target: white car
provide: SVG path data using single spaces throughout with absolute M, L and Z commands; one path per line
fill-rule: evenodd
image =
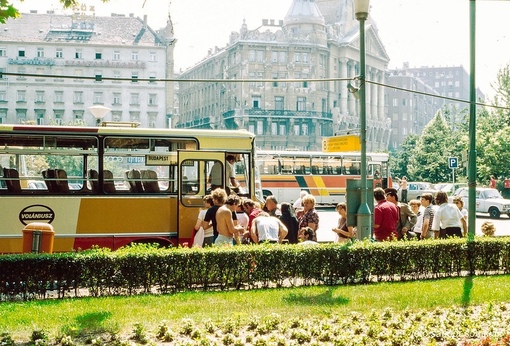
M 407 202 L 408 202 L 413 199 L 415 199 L 419 200 L 421 195 L 424 193 L 430 193 L 434 196 L 435 192 L 437 192 L 434 188 L 431 183 L 425 182 L 408 182 Z M 402 201 L 401 194 L 401 189 L 399 189 L 398 193 L 399 201 Z
M 491 188 L 476 188 L 476 212 L 483 213 L 489 213 L 491 218 L 499 218 L 501 214 L 507 214 L 510 218 L 510 200 L 502 197 L 498 190 Z M 463 187 L 458 189 L 453 195 L 454 196 L 449 197 L 449 202 L 452 202 L 454 197 L 459 196 L 463 199 L 464 207 L 467 208 L 468 206 L 468 195 L 469 191 L 468 187 Z

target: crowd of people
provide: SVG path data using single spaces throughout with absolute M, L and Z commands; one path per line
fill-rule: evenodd
M 195 234 L 193 245 L 198 247 L 243 244 L 282 243 L 308 245 L 317 243 L 316 231 L 319 225 L 319 215 L 315 207 L 315 199 L 313 195 L 302 192 L 299 199 L 292 205 L 286 202 L 279 204 L 275 196 L 267 196 L 264 207 L 256 201 L 246 198 L 239 197 L 235 194 L 227 195 L 227 190 L 220 188 L 214 188 L 211 193 L 203 198 L 203 208 L 199 213 L 194 229 Z
M 374 210 L 374 237 L 376 241 L 381 241 L 409 239 L 432 239 L 454 237 L 465 237 L 467 233 L 467 211 L 464 207 L 463 202 L 461 198 L 455 198 L 452 203 L 448 203 L 448 196 L 446 192 L 440 191 L 436 192 L 435 197 L 430 193 L 424 193 L 420 196 L 420 200 L 413 199 L 408 203 L 398 202 L 398 197 L 397 190 L 393 188 L 382 189 L 377 187 L 374 191 L 374 198 L 376 202 Z

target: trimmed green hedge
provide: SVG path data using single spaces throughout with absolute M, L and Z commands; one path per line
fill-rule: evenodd
M 0 255 L 0 300 L 46 298 L 50 294 L 61 298 L 67 295 L 79 296 L 130 295 L 144 293 L 167 293 L 190 290 L 242 289 L 302 285 L 363 283 L 380 281 L 413 280 L 470 275 L 505 274 L 510 273 L 510 237 L 485 237 L 469 242 L 464 239 L 458 239 L 376 243 L 365 241 L 347 245 L 335 244 L 323 244 L 315 246 L 285 245 L 246 245 L 231 247 L 197 249 L 181 248 L 166 249 L 148 245 L 140 245 L 123 248 L 115 252 L 103 249 L 97 249 L 73 253 Z

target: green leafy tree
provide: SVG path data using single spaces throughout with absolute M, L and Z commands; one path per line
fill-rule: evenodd
M 390 169 L 394 177 L 400 177 L 405 176 L 409 179 L 414 180 L 414 179 L 408 170 L 409 164 L 410 159 L 414 153 L 419 136 L 416 134 L 409 134 L 404 140 L 399 150 L 395 152 L 390 155 Z
M 491 174 L 501 179 L 510 176 L 507 160 L 510 155 L 510 149 L 507 144 L 510 125 L 510 65 L 507 65 L 498 72 L 496 82 L 491 85 L 496 93 L 492 104 L 498 108 L 483 109 L 477 115 L 477 131 L 476 135 L 477 165 L 477 181 L 486 185 Z
M 426 126 L 416 145 L 414 155 L 410 158 L 408 170 L 410 176 L 417 180 L 427 181 L 433 183 L 443 182 L 451 180 L 451 171 L 448 167 L 447 159 L 451 156 L 454 149 L 453 143 L 456 139 L 442 114 L 440 109 L 434 117 Z

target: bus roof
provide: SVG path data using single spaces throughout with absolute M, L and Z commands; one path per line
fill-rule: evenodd
M 245 130 L 224 130 L 202 129 L 173 129 L 151 128 L 125 127 L 121 126 L 95 127 L 65 126 L 31 125 L 5 124 L 0 124 L 0 133 L 13 133 L 11 132 L 36 134 L 55 133 L 90 134 L 97 133 L 101 135 L 128 135 L 144 136 L 142 135 L 159 136 L 186 137 L 206 137 L 223 138 L 255 138 L 254 134 Z

